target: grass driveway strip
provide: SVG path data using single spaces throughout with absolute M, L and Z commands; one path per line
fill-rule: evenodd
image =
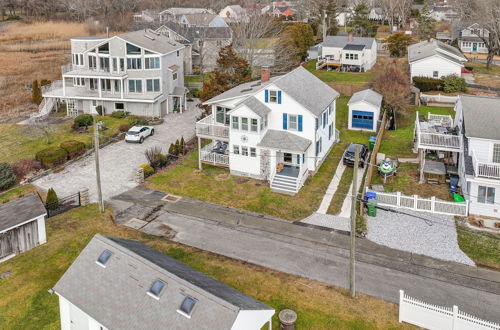
M 352 183 L 354 170 L 352 167 L 346 167 L 340 179 L 338 187 L 332 199 L 329 207 L 327 213 L 329 214 L 336 215 L 340 212 L 345 199 L 348 198 L 348 194 L 350 193 L 349 189 Z

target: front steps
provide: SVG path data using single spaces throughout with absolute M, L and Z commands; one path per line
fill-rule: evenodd
M 281 193 L 292 195 L 294 195 L 299 191 L 300 187 L 299 188 L 298 178 L 287 176 L 276 174 L 272 180 L 271 183 L 271 190 L 276 192 Z

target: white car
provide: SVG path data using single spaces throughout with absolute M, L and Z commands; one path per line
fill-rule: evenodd
M 141 143 L 148 137 L 154 135 L 154 128 L 151 126 L 132 126 L 134 127 L 130 128 L 126 134 L 125 139 L 126 142 L 136 142 Z

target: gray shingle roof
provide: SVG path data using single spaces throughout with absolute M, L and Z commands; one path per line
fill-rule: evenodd
M 408 53 L 409 63 L 414 62 L 435 55 L 439 55 L 461 65 L 466 59 L 463 55 L 457 48 L 453 47 L 435 39 L 429 41 L 425 40 L 415 44 L 410 45 L 408 48 Z M 460 57 L 462 60 L 457 59 L 447 54 L 452 54 L 452 55 Z
M 232 32 L 231 28 L 227 27 L 211 27 L 207 26 L 197 27 L 195 26 L 189 27 L 173 22 L 165 22 L 163 25 L 181 36 L 186 39 L 193 43 L 195 39 L 201 39 L 199 38 L 210 39 L 232 39 Z
M 483 138 L 485 139 L 500 140 L 500 98 L 489 97 L 468 95 L 460 95 L 460 99 L 462 106 L 463 116 L 465 128 L 465 133 L 467 137 Z
M 172 7 L 161 12 L 160 14 L 162 14 L 168 12 L 175 15 L 191 14 L 200 13 L 207 13 L 214 14 L 214 13 L 212 9 L 204 8 L 196 8 L 176 7 Z
M 258 80 L 245 83 L 241 84 L 218 95 L 206 101 L 204 104 L 209 104 L 223 100 L 230 99 L 238 97 L 251 95 L 255 93 L 264 87 L 277 80 L 283 76 L 277 76 L 275 77 L 271 77 L 269 81 L 263 83 Z
M 363 45 L 368 48 L 371 48 L 375 40 L 374 38 L 362 37 L 353 37 L 353 40 L 349 41 L 349 36 L 327 36 L 325 41 L 321 44 L 322 46 L 331 47 L 335 47 L 344 48 L 347 44 L 358 45 Z
M 200 13 L 196 13 L 194 14 L 185 14 L 184 16 L 188 22 L 189 24 L 196 25 L 207 25 L 213 21 L 217 16 L 216 14 Z
M 65 298 L 109 329 L 230 329 L 240 310 L 274 310 L 266 305 L 139 242 L 125 239 L 104 236 L 97 234 L 84 249 L 55 286 L 54 291 Z M 176 312 L 186 295 L 198 301 L 189 319 Z M 154 281 L 160 279 L 166 283 L 158 301 L 146 293 Z M 113 254 L 104 268 L 94 262 L 104 250 L 108 250 Z
M 155 32 L 151 30 L 137 30 L 139 31 L 129 32 L 118 36 L 118 37 L 133 44 L 161 54 L 169 53 L 176 50 L 183 49 L 185 46 L 175 41 L 171 40 L 165 36 Z
M 355 102 L 364 101 L 373 105 L 377 107 L 381 107 L 383 96 L 380 94 L 376 92 L 371 89 L 367 89 L 354 93 L 348 102 L 348 104 L 351 104 Z
M 1 205 L 0 206 L 0 231 L 16 226 L 32 219 L 38 217 L 47 213 L 44 205 L 37 194 L 33 193 L 28 195 Z
M 312 142 L 308 139 L 307 139 L 286 131 L 268 129 L 266 133 L 258 145 L 259 147 L 268 148 L 278 149 L 283 150 L 301 152 L 305 152 Z
M 262 118 L 266 115 L 271 112 L 271 109 L 254 97 L 250 97 L 239 103 L 235 106 L 243 105 L 247 106 L 249 108 L 256 114 Z

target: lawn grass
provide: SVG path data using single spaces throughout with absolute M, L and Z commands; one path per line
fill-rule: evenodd
M 330 82 L 345 83 L 359 85 L 363 85 L 369 83 L 373 79 L 374 75 L 373 71 L 361 73 L 351 72 L 340 72 L 321 70 L 316 70 L 316 59 L 308 62 L 303 65 L 306 69 L 312 73 L 320 79 L 325 82 Z
M 327 213 L 335 215 L 339 214 L 342 208 L 344 201 L 349 193 L 349 189 L 352 183 L 354 171 L 352 167 L 346 167 L 340 179 L 338 187 L 334 194 L 329 206 Z
M 93 130 L 91 127 L 87 133 L 73 133 L 71 127 L 73 121 L 69 120 L 63 123 L 51 125 L 50 136 L 50 144 L 48 144 L 42 131 L 28 125 L 6 124 L 0 124 L 0 150 L 2 150 L 2 161 L 11 163 L 23 158 L 34 158 L 37 151 L 49 147 L 57 146 L 62 142 L 69 140 L 77 140 L 85 143 L 88 148 L 92 145 L 92 140 Z M 100 132 L 103 137 L 102 141 L 117 133 L 118 129 L 121 124 L 127 123 L 127 119 L 119 119 L 108 116 L 98 116 L 97 120 L 102 121 L 110 129 Z
M 500 271 L 500 235 L 491 233 L 481 232 L 471 229 L 463 225 L 457 225 L 458 242 L 460 249 L 470 257 L 477 265 L 492 268 Z
M 184 78 L 185 83 L 198 83 L 202 82 L 202 76 L 200 75 L 185 75 Z M 211 73 L 205 73 L 204 76 L 205 76 L 205 80 L 209 80 L 211 75 Z
M 465 63 L 466 68 L 467 67 L 472 67 L 473 69 L 473 73 L 476 74 L 476 73 L 483 74 L 491 74 L 500 75 L 500 66 L 492 64 L 492 67 L 489 71 L 486 67 L 486 63 L 468 61 L 470 62 Z
M 35 192 L 36 190 L 34 186 L 30 184 L 25 184 L 27 185 L 20 185 L 10 189 L 2 193 L 0 193 L 0 204 L 3 204 L 22 197 L 32 192 Z
M 349 299 L 348 291 L 313 281 L 279 272 L 188 247 L 157 237 L 150 236 L 125 227 L 118 226 L 113 223 L 111 212 L 99 213 L 97 204 L 78 208 L 47 220 L 48 243 L 0 264 L 0 274 L 9 271 L 13 273 L 4 279 L 0 279 L 0 323 L 2 329 L 56 329 L 60 327 L 57 295 L 47 293 L 55 284 L 84 247 L 96 233 L 138 240 L 170 256 L 275 308 L 277 312 L 273 318 L 273 327 L 278 330 L 277 314 L 281 309 L 290 308 L 298 313 L 297 328 L 302 329 L 409 329 L 414 327 L 398 322 L 398 309 L 396 305 L 358 293 L 356 299 Z

